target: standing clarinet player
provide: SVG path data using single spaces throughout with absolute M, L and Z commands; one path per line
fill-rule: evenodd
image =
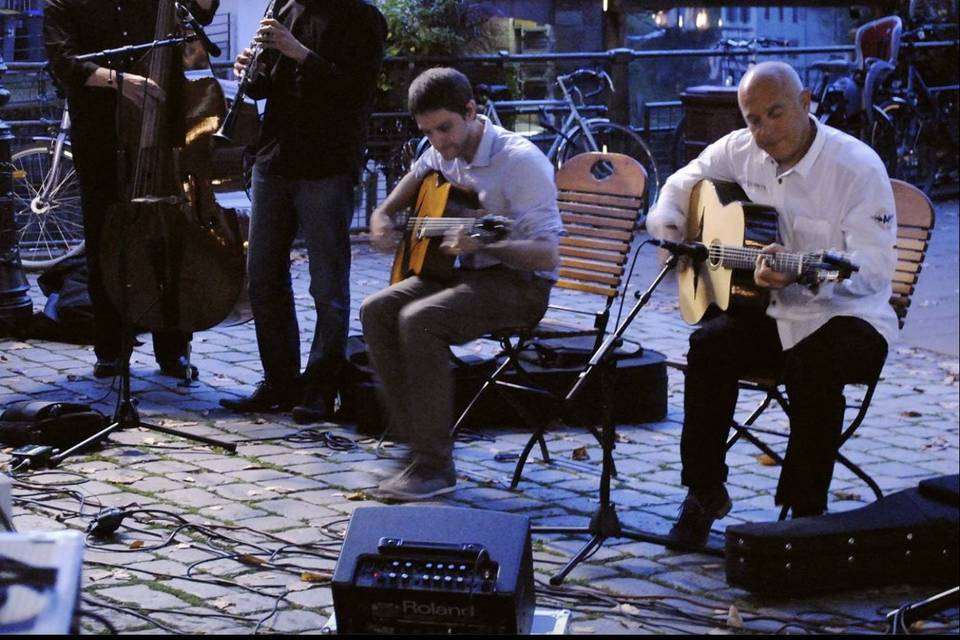
M 252 207 L 248 254 L 249 291 L 264 379 L 248 397 L 222 399 L 220 404 L 232 410 L 271 412 L 291 410 L 295 421 L 306 424 L 331 417 L 344 365 L 348 326 L 350 253 L 349 226 L 353 208 L 353 189 L 362 166 L 367 118 L 371 108 L 386 40 L 386 21 L 372 3 L 362 0 L 280 0 L 275 15 L 263 18 L 254 40 L 259 52 L 256 75 L 248 81 L 248 96 L 267 101 L 257 146 L 252 185 Z M 301 376 L 299 331 L 290 277 L 290 250 L 298 228 L 306 244 L 309 258 L 310 292 L 316 306 L 316 325 L 307 365 Z M 242 77 L 255 55 L 249 47 L 236 58 L 235 72 Z

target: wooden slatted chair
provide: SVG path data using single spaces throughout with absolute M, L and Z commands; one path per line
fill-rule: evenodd
M 564 230 L 560 243 L 561 262 L 558 281 L 554 288 L 574 291 L 578 307 L 551 304 L 545 318 L 536 326 L 514 328 L 487 336 L 500 341 L 502 362 L 486 380 L 458 418 L 452 430 L 456 435 L 477 402 L 492 389 L 510 391 L 501 394 L 529 424 L 539 423 L 521 455 L 513 476 L 512 487 L 516 488 L 526 460 L 535 443 L 539 444 L 544 461 L 550 461 L 544 438 L 545 426 L 515 398 L 517 392 L 535 393 L 562 404 L 563 397 L 538 385 L 524 368 L 533 353 L 540 362 L 551 358 L 551 342 L 576 337 L 592 338 L 592 348 L 584 352 L 583 363 L 584 368 L 590 354 L 600 346 L 606 334 L 613 302 L 623 294 L 622 286 L 631 243 L 645 205 L 646 174 L 641 164 L 631 157 L 620 154 L 592 152 L 576 156 L 565 163 L 556 175 L 558 199 Z M 586 315 L 593 321 L 588 325 L 570 321 L 577 315 Z
M 903 181 L 891 180 L 895 199 L 897 222 L 897 234 L 896 247 L 898 259 L 892 283 L 892 295 L 890 302 L 897 314 L 900 328 L 904 326 L 905 320 L 928 247 L 934 224 L 934 211 L 932 203 L 922 191 Z M 757 427 L 755 423 L 771 403 L 776 402 L 789 415 L 789 402 L 780 380 L 772 377 L 748 377 L 739 381 L 742 389 L 762 392 L 765 396 L 746 420 L 732 425 L 734 430 L 727 442 L 727 450 L 741 438 L 749 441 L 765 453 L 780 466 L 783 462 L 783 457 L 755 434 L 760 433 L 783 437 L 783 433 Z M 877 376 L 869 380 L 856 380 L 849 384 L 866 386 L 863 400 L 846 408 L 856 409 L 856 415 L 841 433 L 836 460 L 867 484 L 878 499 L 883 495 L 876 481 L 858 465 L 845 456 L 840 449 L 854 434 L 863 422 L 879 381 L 879 370 Z M 785 506 L 781 514 L 781 519 L 786 517 L 789 506 Z

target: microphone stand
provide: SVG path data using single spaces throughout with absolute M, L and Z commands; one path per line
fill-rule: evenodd
M 124 231 L 121 231 L 119 244 L 120 290 L 119 310 L 121 321 L 121 361 L 120 384 L 116 409 L 112 421 L 106 428 L 69 448 L 50 457 L 45 463 L 50 468 L 56 467 L 66 458 L 107 437 L 114 432 L 123 429 L 140 427 L 225 449 L 231 453 L 237 452 L 235 444 L 141 421 L 132 394 L 130 380 L 130 359 L 133 348 L 132 341 L 133 321 L 129 316 L 127 289 L 128 258 Z M 101 61 L 136 55 L 157 48 L 175 46 L 196 40 L 199 36 L 195 34 L 187 37 L 174 37 L 77 56 L 78 61 Z M 116 121 L 118 146 L 120 139 L 120 118 L 123 95 L 123 73 L 117 72 L 117 114 Z M 118 151 L 117 171 L 122 174 L 124 170 L 124 155 Z M 124 184 L 125 180 L 119 179 L 118 185 Z
M 602 459 L 599 504 L 587 527 L 531 527 L 532 533 L 589 534 L 590 539 L 549 582 L 553 585 L 559 585 L 572 570 L 600 547 L 606 539 L 625 537 L 634 540 L 666 545 L 668 541 L 673 545 L 678 546 L 664 535 L 623 528 L 616 513 L 615 505 L 610 498 L 610 486 L 613 473 L 613 451 L 615 447 L 615 428 L 612 411 L 614 386 L 610 378 L 617 365 L 612 357 L 615 345 L 619 344 L 626 330 L 649 300 L 655 290 L 669 272 L 675 268 L 679 260 L 677 253 L 671 253 L 659 274 L 644 292 L 638 296 L 638 300 L 626 318 L 595 352 L 573 386 L 563 400 L 564 407 L 570 407 L 595 372 L 599 371 L 601 394 L 601 437 Z M 691 547 L 689 549 L 723 557 L 724 553 L 719 549 Z

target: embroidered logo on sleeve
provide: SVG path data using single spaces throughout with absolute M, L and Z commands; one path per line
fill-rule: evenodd
M 894 219 L 894 215 L 885 209 L 882 209 L 871 218 L 881 227 L 886 230 L 890 228 Z

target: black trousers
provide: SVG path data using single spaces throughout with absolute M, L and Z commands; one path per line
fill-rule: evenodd
M 789 402 L 790 433 L 787 450 L 775 498 L 776 504 L 792 506 L 795 514 L 815 514 L 825 511 L 835 457 L 843 425 L 845 402 L 843 387 L 848 383 L 868 381 L 879 375 L 887 354 L 887 342 L 870 324 L 858 318 L 843 316 L 834 318 L 789 350 L 783 350 L 774 320 L 764 315 L 725 315 L 709 320 L 691 335 L 685 389 L 685 416 L 681 441 L 682 483 L 695 490 L 708 490 L 725 482 L 728 471 L 725 461 L 726 442 L 738 399 L 738 380 L 745 375 L 770 375 L 784 381 Z
M 121 194 L 117 184 L 117 152 L 112 135 L 103 135 L 95 139 L 75 134 L 73 142 L 74 161 L 81 187 L 81 202 L 85 239 L 85 250 L 88 272 L 88 287 L 94 314 L 95 327 L 94 336 L 94 347 L 98 360 L 114 360 L 125 356 L 121 351 L 121 315 L 111 301 L 104 286 L 101 268 L 101 256 L 104 251 L 117 251 L 116 247 L 103 246 L 101 242 L 105 221 L 109 208 L 120 200 Z M 153 332 L 154 355 L 158 362 L 169 362 L 186 353 L 192 334 L 177 332 Z

